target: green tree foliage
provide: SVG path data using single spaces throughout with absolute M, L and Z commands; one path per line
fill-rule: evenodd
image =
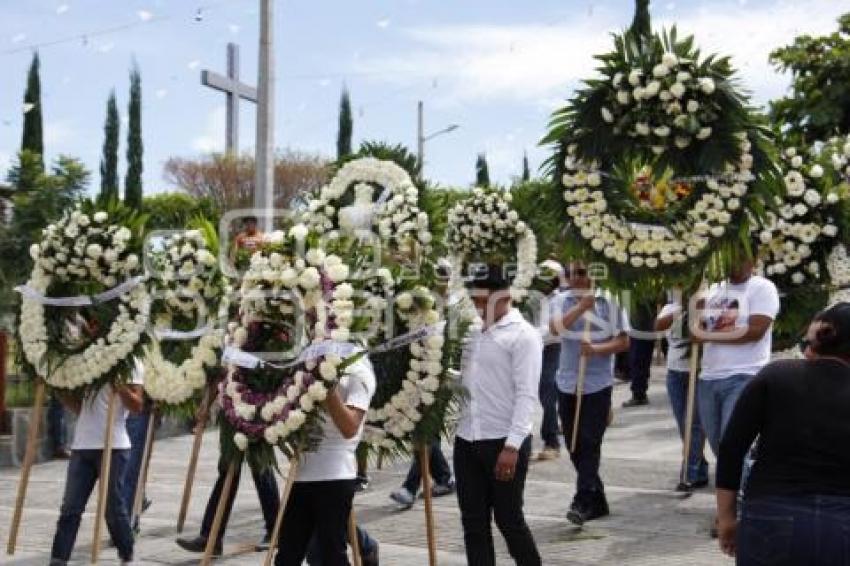
M 42 111 L 39 70 L 40 64 L 39 53 L 35 52 L 28 72 L 27 85 L 24 97 L 24 118 L 21 150 L 33 152 L 40 159 L 40 169 L 44 171 L 43 157 L 44 153 L 43 138 Z
M 530 181 L 531 177 L 530 168 L 527 153 L 528 152 L 524 152 L 523 158 L 522 169 L 521 181 L 524 182 Z
M 850 131 L 850 12 L 838 18 L 839 27 L 837 31 L 825 36 L 815 37 L 804 35 L 797 37 L 792 44 L 775 50 L 770 54 L 770 61 L 778 70 L 791 73 L 793 80 L 789 95 L 770 103 L 770 117 L 787 138 L 789 143 L 797 145 L 811 143 L 817 140 L 825 140 L 834 135 Z
M 60 217 L 64 210 L 73 205 L 86 191 L 90 174 L 79 160 L 66 156 L 57 157 L 49 173 L 43 172 L 40 155 L 24 149 L 9 171 L 8 180 L 13 189 L 12 201 L 14 205 L 11 221 L 7 224 L 0 224 L 0 311 L 7 311 L 17 302 L 11 288 L 25 280 L 32 266 L 29 254 L 30 245 L 40 239 L 42 229 Z
M 104 130 L 104 140 L 100 165 L 101 185 L 99 198 L 105 201 L 118 198 L 119 183 L 118 172 L 118 158 L 120 122 L 115 94 L 112 90 L 107 103 L 107 112 Z
M 520 218 L 526 222 L 534 232 L 538 243 L 538 258 L 555 257 L 566 259 L 564 253 L 565 249 L 561 232 L 564 227 L 563 205 L 558 191 L 552 190 L 551 180 L 536 179 L 520 183 L 511 188 L 512 200 L 511 206 L 516 210 Z
M 196 197 L 184 192 L 163 192 L 144 197 L 142 204 L 142 212 L 148 216 L 146 227 L 151 230 L 164 229 L 181 229 L 187 227 L 196 217 L 203 217 L 217 227 L 221 212 L 210 197 Z
M 339 114 L 339 124 L 337 144 L 337 158 L 338 160 L 352 153 L 353 120 L 352 116 L 350 98 L 347 88 L 344 88 L 341 95 Z
M 143 190 L 142 182 L 143 162 L 143 144 L 142 140 L 141 107 L 141 79 L 138 67 L 134 65 L 130 74 L 130 98 L 128 112 L 129 119 L 127 157 L 127 170 L 125 180 L 125 187 L 124 200 L 126 205 L 132 209 L 137 210 L 141 207 Z
M 387 142 L 379 141 L 363 141 L 359 147 L 357 153 L 353 158 L 367 157 L 371 157 L 382 160 L 391 161 L 404 168 L 418 186 L 422 187 L 421 174 L 421 164 L 418 159 L 418 157 L 402 144 L 391 144 Z
M 477 157 L 475 169 L 476 169 L 476 186 L 483 187 L 490 187 L 490 181 L 488 164 L 484 153 L 480 153 Z

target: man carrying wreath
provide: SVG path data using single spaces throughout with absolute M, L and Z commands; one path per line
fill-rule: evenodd
M 469 284 L 471 297 L 484 325 L 474 333 L 466 347 L 461 365 L 462 386 L 469 392 L 460 417 L 454 448 L 454 467 L 467 558 L 469 566 L 492 566 L 496 564 L 491 529 L 491 514 L 505 539 L 511 556 L 520 566 L 540 566 L 541 560 L 534 539 L 523 515 L 523 495 L 530 454 L 533 416 L 538 400 L 538 386 L 542 356 L 542 340 L 537 329 L 530 325 L 512 305 L 509 282 L 501 265 L 486 265 Z
M 570 456 L 577 473 L 577 490 L 567 515 L 568 520 L 577 525 L 610 514 L 603 483 L 599 475 L 602 440 L 608 425 L 611 408 L 615 354 L 628 351 L 627 316 L 613 301 L 593 290 L 587 266 L 580 261 L 572 261 L 566 271 L 569 289 L 563 296 L 563 314 L 559 317 L 553 317 L 550 322 L 550 333 L 561 336 L 561 356 L 556 382 L 559 392 L 559 410 L 566 443 L 570 450 Z M 575 446 L 571 446 L 575 416 L 580 396 L 581 405 Z M 585 357 L 584 375 L 580 377 L 581 357 Z

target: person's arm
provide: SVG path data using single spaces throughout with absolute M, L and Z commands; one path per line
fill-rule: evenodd
M 117 385 L 116 387 L 116 392 L 124 406 L 132 413 L 137 414 L 142 412 L 144 408 L 144 395 L 142 386 L 133 384 Z
M 668 330 L 672 327 L 677 316 L 681 314 L 682 308 L 677 304 L 671 303 L 662 308 L 655 321 L 654 326 L 654 330 L 657 332 L 663 332 Z
M 753 442 L 762 429 L 767 391 L 767 370 L 764 370 L 745 387 L 738 400 L 728 423 L 719 448 L 716 476 L 716 493 L 719 543 L 722 551 L 733 557 L 735 552 L 735 535 L 737 526 L 736 507 L 736 495 L 740 487 L 741 474 L 745 457 Z
M 608 328 L 611 338 L 605 341 L 595 343 L 588 341 L 582 341 L 580 349 L 583 356 L 604 356 L 616 354 L 627 351 L 630 345 L 630 339 L 628 335 L 629 329 L 628 319 L 625 311 L 616 308 L 610 301 L 608 304 L 608 312 L 612 313 L 608 323 Z
M 345 439 L 351 439 L 356 435 L 363 420 L 365 414 L 365 410 L 354 407 L 348 406 L 342 400 L 336 387 L 328 395 L 324 402 L 326 410 L 330 416 L 334 424 Z
M 595 297 L 592 291 L 588 290 L 588 293 L 581 297 L 578 302 L 561 316 L 554 316 L 551 320 L 549 325 L 551 334 L 555 336 L 560 335 L 563 331 L 572 327 L 574 323 L 582 317 L 585 313 L 593 308 L 595 304 Z
M 510 428 L 503 448 L 497 460 L 494 473 L 497 480 L 506 481 L 513 479 L 518 458 L 518 451 L 532 430 L 534 412 L 538 402 L 539 379 L 542 363 L 542 340 L 536 332 L 525 332 L 515 340 L 512 349 L 512 363 L 511 372 L 514 379 L 514 404 Z
M 745 344 L 759 341 L 767 332 L 773 322 L 773 318 L 763 315 L 753 315 L 748 318 L 747 326 L 742 334 L 739 329 L 733 327 L 722 331 L 714 331 L 710 333 L 703 331 L 694 334 L 698 342 L 707 342 L 725 344 Z

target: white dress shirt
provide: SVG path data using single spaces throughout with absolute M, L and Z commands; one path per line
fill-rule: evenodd
M 506 446 L 518 449 L 532 430 L 534 412 L 538 402 L 538 386 L 542 360 L 542 341 L 539 331 L 525 320 L 517 309 L 513 308 L 497 322 L 484 331 L 474 331 L 466 348 L 461 366 L 461 382 L 468 392 L 458 424 L 457 436 L 468 441 L 506 438 Z

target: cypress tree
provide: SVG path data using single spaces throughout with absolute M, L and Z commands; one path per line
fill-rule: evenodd
M 339 124 L 337 144 L 337 160 L 352 154 L 352 143 L 353 123 L 350 100 L 349 94 L 347 88 L 343 88 L 340 101 L 339 118 Z
M 119 183 L 118 172 L 118 162 L 119 140 L 120 123 L 117 104 L 114 89 L 108 98 L 106 119 L 104 129 L 104 140 L 100 168 L 101 180 L 100 199 L 106 201 L 118 198 Z
M 124 198 L 125 204 L 134 209 L 139 210 L 142 204 L 142 192 L 143 150 L 141 118 L 141 79 L 138 67 L 134 64 L 130 74 L 130 98 L 128 111 L 129 119 L 127 144 L 127 170 L 125 180 L 125 187 Z
M 40 60 L 37 51 L 33 56 L 28 74 L 26 90 L 24 96 L 24 118 L 21 150 L 28 150 L 38 155 L 41 170 L 44 171 L 43 153 L 44 155 L 43 138 L 42 109 L 41 101 L 39 68 L 40 70 Z
M 527 152 L 524 152 L 523 159 L 523 165 L 521 181 L 525 182 L 529 181 L 531 177 L 529 163 L 528 159 Z
M 476 162 L 476 186 L 483 187 L 489 187 L 490 185 L 489 171 L 486 156 L 484 153 L 479 153 Z

